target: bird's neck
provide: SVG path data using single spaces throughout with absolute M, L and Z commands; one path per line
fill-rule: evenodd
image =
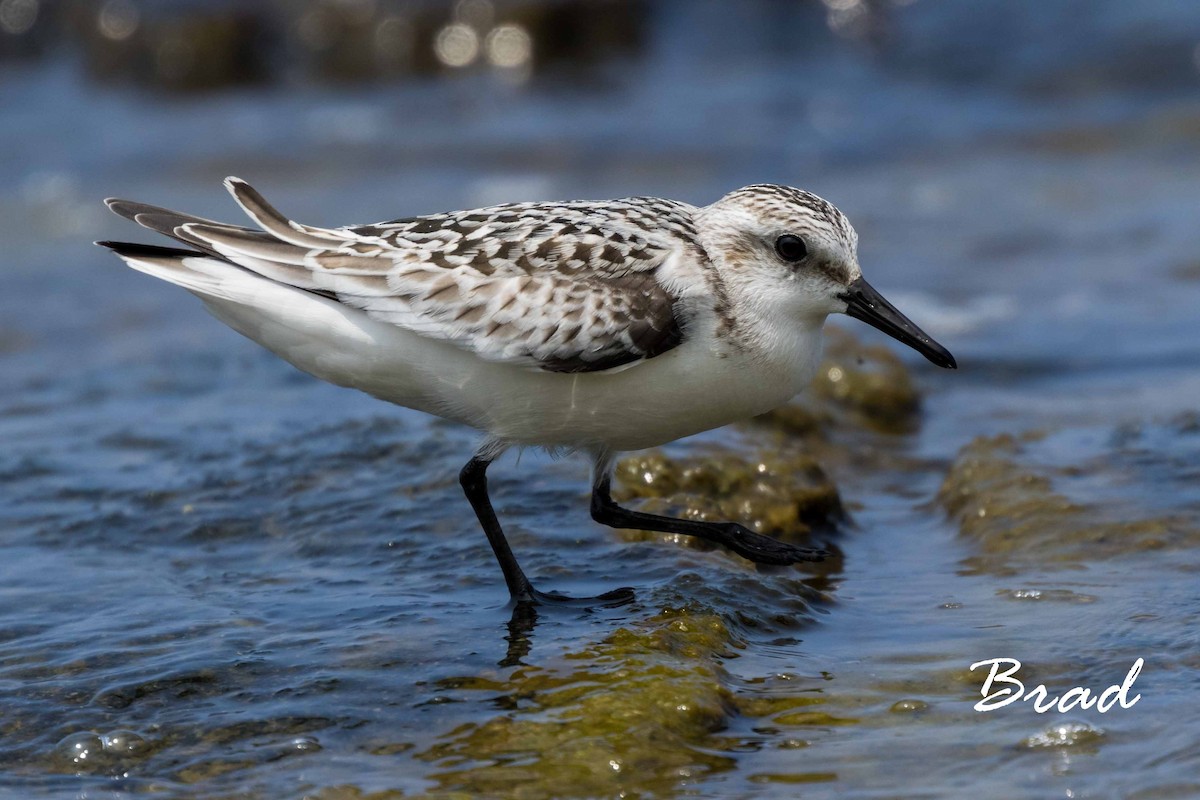
M 787 315 L 785 319 L 777 315 L 738 314 L 739 328 L 732 335 L 738 346 L 749 357 L 767 367 L 782 379 L 794 385 L 796 394 L 810 383 L 822 358 L 822 330 L 827 314 Z

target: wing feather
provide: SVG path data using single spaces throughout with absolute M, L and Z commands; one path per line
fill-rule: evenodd
M 327 295 L 378 320 L 453 343 L 485 359 L 559 372 L 597 371 L 635 363 L 670 350 L 682 341 L 685 323 L 680 302 L 657 278 L 661 267 L 672 259 L 702 255 L 691 223 L 691 206 L 651 197 L 598 203 L 526 203 L 403 219 L 372 225 L 330 229 L 301 225 L 285 217 L 244 181 L 229 177 L 225 186 L 260 230 L 219 223 L 139 203 L 106 200 L 116 213 L 276 282 Z

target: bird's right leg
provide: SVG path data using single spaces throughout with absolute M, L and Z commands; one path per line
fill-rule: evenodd
M 503 452 L 485 447 L 476 453 L 460 472 L 459 477 L 460 483 L 468 500 L 474 510 L 501 568 L 512 599 L 517 602 L 531 602 L 534 598 L 534 589 L 515 557 L 505 537 L 489 498 L 487 487 L 486 471 L 491 462 Z
M 486 473 L 488 466 L 503 453 L 506 446 L 489 440 L 460 471 L 460 483 L 480 522 L 504 575 L 512 600 L 519 604 L 590 603 L 617 604 L 628 602 L 633 596 L 632 590 L 623 588 L 592 598 L 572 598 L 556 592 L 543 592 L 536 590 L 520 566 L 505 537 L 488 495 Z

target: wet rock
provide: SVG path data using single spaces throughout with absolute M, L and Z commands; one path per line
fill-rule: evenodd
M 1057 722 L 1022 741 L 1022 746 L 1031 749 L 1054 747 L 1055 748 L 1070 748 L 1094 752 L 1105 739 L 1107 734 L 1103 729 L 1083 722 L 1066 720 Z
M 703 521 L 736 521 L 759 533 L 786 538 L 802 537 L 816 529 L 829 529 L 845 514 L 838 491 L 815 458 L 797 450 L 748 459 L 743 452 L 718 448 L 706 453 L 672 458 L 658 451 L 643 452 L 620 461 L 616 471 L 618 501 L 640 499 L 639 510 Z M 644 532 L 630 535 L 639 540 L 674 537 L 667 534 Z M 681 537 L 694 546 L 712 547 L 689 537 Z
M 90 731 L 78 731 L 63 738 L 54 748 L 51 759 L 52 766 L 61 771 L 79 773 L 118 774 L 134 760 L 145 758 L 151 749 L 150 743 L 138 733 L 126 730 L 114 730 L 103 734 Z
M 863 427 L 874 432 L 890 434 L 904 434 L 916 431 L 920 418 L 920 394 L 904 362 L 887 345 L 865 345 L 853 335 L 838 328 L 831 327 L 827 329 L 825 358 L 815 377 L 810 394 L 758 418 L 759 422 L 777 427 L 787 432 L 806 436 L 819 434 L 824 428 L 835 426 Z
M 701 605 L 662 608 L 658 613 L 632 620 L 600 641 L 537 666 L 522 665 L 507 675 L 470 676 L 440 681 L 442 691 L 480 694 L 504 713 L 482 722 L 470 722 L 449 732 L 442 741 L 416 754 L 418 759 L 434 763 L 439 789 L 471 796 L 518 796 L 532 799 L 568 796 L 597 797 L 672 794 L 682 779 L 697 779 L 734 769 L 747 743 L 740 737 L 722 735 L 736 716 L 750 717 L 765 725 L 810 728 L 853 724 L 857 721 L 821 710 L 827 699 L 809 681 L 787 676 L 787 687 L 774 680 L 751 681 L 737 689 L 721 665 L 746 645 L 722 618 Z M 794 748 L 806 745 L 801 739 L 789 739 Z
M 890 712 L 900 714 L 911 714 L 923 712 L 928 710 L 930 706 L 927 702 L 916 699 L 906 699 L 895 702 L 889 709 Z
M 1139 551 L 1200 545 L 1200 523 L 1195 513 L 1200 497 L 1192 480 L 1196 470 L 1179 469 L 1200 454 L 1200 438 L 1182 418 L 1171 425 L 1115 431 L 1109 434 L 1092 431 L 1067 431 L 979 438 L 962 449 L 953 463 L 938 494 L 938 502 L 958 524 L 961 534 L 978 542 L 982 552 L 975 565 L 990 568 L 1014 561 L 1064 562 L 1108 558 Z
M 809 738 L 834 728 L 862 723 L 848 712 L 864 707 L 860 699 L 830 696 L 827 676 L 778 673 L 750 679 L 732 678 L 724 666 L 750 645 L 735 625 L 705 605 L 690 600 L 679 606 L 664 602 L 672 590 L 658 591 L 648 611 L 627 617 L 622 628 L 559 656 L 512 668 L 438 680 L 437 691 L 452 695 L 467 706 L 487 706 L 496 710 L 490 718 L 461 724 L 413 756 L 431 764 L 436 796 L 549 798 L 574 797 L 674 796 L 682 785 L 740 768 L 743 754 L 760 751 L 764 736 L 779 737 L 778 750 L 805 748 Z
M 737 710 L 733 694 L 726 686 L 718 655 L 730 650 L 735 641 L 721 618 L 701 610 L 667 609 L 545 666 L 519 668 L 505 681 L 484 681 L 482 690 L 515 699 L 512 712 L 478 723 L 465 724 L 417 756 L 441 767 L 433 776 L 442 790 L 491 797 L 516 795 L 530 799 L 560 797 L 568 786 L 571 797 L 617 796 L 626 791 L 652 795 L 674 789 L 682 774 L 698 777 L 734 769 L 737 759 L 713 750 L 707 737 L 726 726 Z M 458 685 L 475 686 L 473 680 Z

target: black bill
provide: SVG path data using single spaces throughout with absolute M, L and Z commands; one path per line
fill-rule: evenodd
M 899 311 L 861 277 L 849 285 L 848 290 L 839 297 L 847 302 L 846 314 L 870 325 L 916 350 L 933 363 L 941 367 L 953 369 L 957 367 L 955 359 L 950 352 L 933 340 L 916 325 Z

